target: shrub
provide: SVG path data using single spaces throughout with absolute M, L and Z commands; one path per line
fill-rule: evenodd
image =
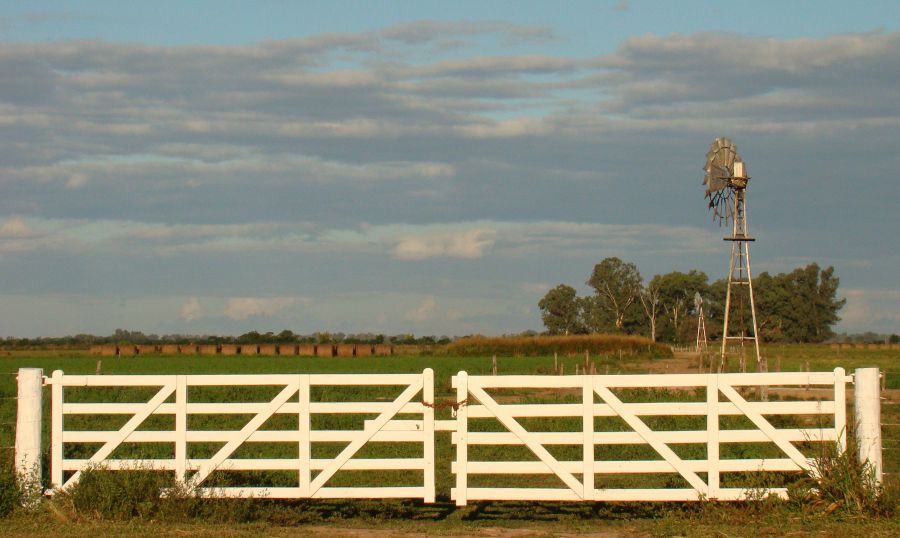
M 16 474 L 14 468 L 9 464 L 4 464 L 0 466 L 0 518 L 5 517 L 14 511 L 19 504 L 21 499 L 21 492 L 16 479 Z
M 655 343 L 644 337 L 623 335 L 574 335 L 568 336 L 487 337 L 477 336 L 462 338 L 447 345 L 448 355 L 471 356 L 506 355 L 537 356 L 546 356 L 554 353 L 569 354 L 581 354 L 587 351 L 593 354 L 608 354 L 620 352 L 631 355 L 640 354 L 649 354 L 655 357 L 668 357 L 672 355 L 671 349 L 667 346 Z
M 83 470 L 80 481 L 63 493 L 70 501 L 72 506 L 77 513 L 87 517 L 122 520 L 134 518 L 149 519 L 161 515 L 176 519 L 189 516 L 190 497 L 178 488 L 171 473 L 140 469 L 112 471 L 101 468 Z M 162 490 L 171 490 L 166 497 L 161 496 Z
M 861 462 L 857 443 L 852 433 L 848 436 L 847 449 L 842 452 L 838 444 L 826 445 L 822 453 L 815 460 L 813 471 L 807 479 L 797 484 L 789 490 L 792 500 L 800 504 L 811 502 L 817 506 L 821 505 L 828 514 L 835 511 L 861 515 L 890 516 L 894 512 L 896 504 L 895 492 L 883 489 L 877 482 L 874 467 L 868 462 Z

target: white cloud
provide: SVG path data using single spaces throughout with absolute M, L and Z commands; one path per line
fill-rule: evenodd
M 66 183 L 66 187 L 70 189 L 74 189 L 82 187 L 86 185 L 88 181 L 88 177 L 84 174 L 79 173 L 75 173 L 70 176 Z
M 277 297 L 271 298 L 249 297 L 229 298 L 223 315 L 235 320 L 242 320 L 252 316 L 262 315 L 265 316 L 271 316 L 297 303 L 299 299 L 292 297 Z
M 493 246 L 496 231 L 488 229 L 476 229 L 467 231 L 413 235 L 400 238 L 393 250 L 394 257 L 403 260 L 422 260 L 430 258 L 443 257 L 474 259 L 482 257 L 489 248 Z
M 408 321 L 419 323 L 430 321 L 435 314 L 437 304 L 434 296 L 425 296 L 416 308 L 406 313 L 405 318 Z
M 31 234 L 31 230 L 25 220 L 19 217 L 11 217 L 0 225 L 0 237 L 9 237 L 7 238 L 24 237 Z
M 867 289 L 850 288 L 846 289 L 840 289 L 838 293 L 847 299 L 846 305 L 839 313 L 842 319 L 838 330 L 847 330 L 852 332 L 869 330 L 879 332 L 900 333 L 900 290 L 884 289 Z
M 180 318 L 185 321 L 190 322 L 199 319 L 201 315 L 201 307 L 199 301 L 196 297 L 191 297 L 181 308 Z

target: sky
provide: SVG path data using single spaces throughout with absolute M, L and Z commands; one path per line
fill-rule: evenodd
M 646 280 L 659 273 L 700 269 L 713 280 L 727 276 L 729 245 L 705 208 L 701 171 L 709 144 L 718 135 L 733 138 L 751 174 L 747 205 L 753 272 L 781 273 L 812 262 L 835 268 L 846 303 L 837 331 L 900 333 L 900 181 L 900 3 L 872 1 L 863 10 L 850 2 L 653 2 L 634 0 L 543 2 L 158 1 L 145 3 L 0 1 L 0 336 L 57 336 L 80 333 L 109 334 L 120 328 L 158 334 L 241 334 L 252 330 L 436 335 L 499 334 L 542 329 L 537 301 L 560 282 L 586 293 L 592 266 L 610 255 L 635 263 Z

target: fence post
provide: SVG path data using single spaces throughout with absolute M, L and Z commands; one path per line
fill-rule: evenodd
M 878 368 L 859 368 L 855 370 L 854 383 L 854 390 L 855 416 L 860 458 L 862 462 L 867 461 L 874 467 L 876 482 L 881 485 L 883 476 L 881 424 L 880 409 L 880 373 Z
M 17 414 L 15 444 L 15 464 L 17 476 L 23 490 L 27 492 L 29 497 L 39 494 L 41 485 L 42 396 L 43 370 L 34 368 L 20 368 L 18 372 L 17 403 Z

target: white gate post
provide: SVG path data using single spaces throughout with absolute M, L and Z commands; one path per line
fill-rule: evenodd
M 18 479 L 23 490 L 27 492 L 29 497 L 40 492 L 41 480 L 41 446 L 42 424 L 42 369 L 32 368 L 20 368 L 18 372 L 17 413 L 15 445 L 15 465 Z
M 880 373 L 878 368 L 859 368 L 855 370 L 854 383 L 855 416 L 857 429 L 857 438 L 859 445 L 859 455 L 862 462 L 868 461 L 874 468 L 877 483 L 881 485 L 883 476 L 881 424 L 880 409 Z

